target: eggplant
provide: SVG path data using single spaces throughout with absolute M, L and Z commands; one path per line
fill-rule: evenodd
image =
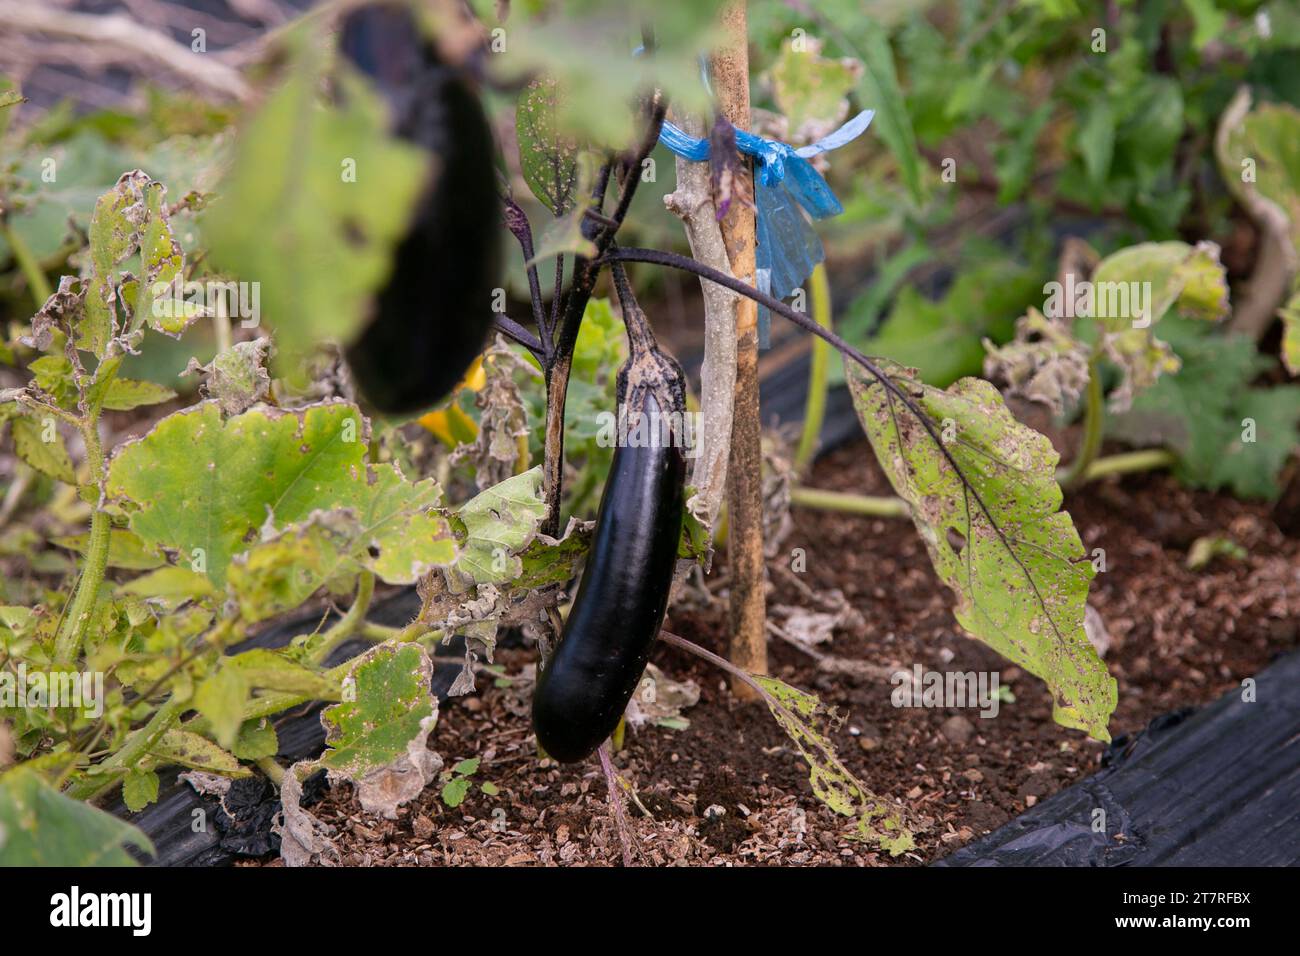
M 549 756 L 563 763 L 586 759 L 615 730 L 641 678 L 665 614 L 677 558 L 683 517 L 686 468 L 682 430 L 675 425 L 672 429 L 646 428 L 654 442 L 620 441 L 614 453 L 582 579 L 556 651 L 539 671 L 532 707 L 533 726 L 540 746 Z M 685 410 L 685 382 L 679 365 L 657 347 L 628 290 L 623 308 L 633 352 L 618 377 L 619 406 L 626 410 L 628 436 L 637 437 L 636 414 L 644 415 L 652 426 L 665 420 L 680 424 Z
M 495 148 L 491 129 L 474 89 L 463 69 L 442 62 L 435 47 L 425 39 L 409 8 L 399 4 L 374 4 L 352 11 L 340 25 L 339 52 L 370 79 L 388 106 L 393 134 L 432 152 L 435 158 L 405 236 L 397 244 L 388 281 L 372 300 L 369 322 L 344 352 L 360 394 L 375 410 L 391 414 L 406 414 L 426 408 L 450 393 L 486 346 L 493 324 L 492 297 L 499 284 L 501 203 L 494 164 Z

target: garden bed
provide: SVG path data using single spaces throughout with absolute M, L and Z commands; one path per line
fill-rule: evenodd
M 771 644 L 773 674 L 796 686 L 814 691 L 846 717 L 831 737 L 844 763 L 881 797 L 913 807 L 926 822 L 915 849 L 894 862 L 923 865 L 940 859 L 1099 769 L 1104 746 L 1053 724 L 1045 686 L 957 631 L 948 594 L 937 586 L 921 541 L 910 523 L 798 510 L 782 552 L 805 547 L 808 569 L 800 577 L 776 568 L 768 605 L 815 606 L 805 591 L 839 589 L 863 618 L 817 650 L 833 657 L 829 665 L 775 637 Z M 1105 548 L 1108 571 L 1098 576 L 1090 599 L 1104 621 L 1109 643 L 1104 659 L 1119 685 L 1119 705 L 1110 725 L 1113 736 L 1138 732 L 1159 715 L 1209 703 L 1300 643 L 1300 539 L 1283 535 L 1266 505 L 1185 489 L 1163 474 L 1096 482 L 1065 500 L 1088 549 Z M 697 682 L 701 701 L 685 711 L 687 730 L 651 728 L 631 733 L 613 761 L 652 817 L 632 803 L 631 822 L 646 863 L 885 865 L 889 856 L 845 837 L 843 823 L 812 796 L 803 760 L 760 703 L 739 703 L 709 664 L 660 643 L 652 660 L 672 678 Z M 450 764 L 476 755 L 482 759 L 474 779 L 500 791 L 490 796 L 477 786 L 452 810 L 432 786 L 390 822 L 362 813 L 348 786 L 334 789 L 314 811 L 337 828 L 343 863 L 354 865 L 613 864 L 621 855 L 597 761 L 571 766 L 538 761 L 527 717 L 533 650 L 501 651 L 509 685 L 481 675 L 478 695 L 446 702 L 431 743 Z M 973 710 L 894 708 L 889 674 L 919 664 L 924 670 L 996 671 L 1015 696 L 992 720 Z M 831 453 L 814 469 L 813 485 L 879 494 L 888 492 L 868 447 L 860 442 Z M 667 629 L 717 651 L 725 646 L 726 606 L 671 610 Z M 1227 535 L 1248 552 L 1241 560 L 1218 558 L 1198 572 L 1186 567 L 1189 548 L 1205 535 Z M 724 580 L 724 558 L 709 579 Z

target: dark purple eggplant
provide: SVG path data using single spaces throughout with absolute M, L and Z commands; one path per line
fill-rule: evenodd
M 684 510 L 685 461 L 680 424 L 684 408 L 684 378 L 678 364 L 655 346 L 643 316 L 626 289 L 619 289 L 633 350 L 618 378 L 619 405 L 626 410 L 629 436 L 637 435 L 637 415 L 647 415 L 649 443 L 621 441 L 615 449 L 581 583 L 556 650 L 540 670 L 533 700 L 533 725 L 541 748 L 557 761 L 572 762 L 587 758 L 613 732 L 642 676 L 665 613 L 677 557 Z M 667 418 L 673 428 L 658 428 Z
M 397 246 L 387 284 L 374 297 L 371 317 L 357 339 L 346 348 L 346 357 L 361 395 L 377 410 L 395 415 L 425 409 L 449 393 L 484 349 L 493 324 L 492 297 L 500 279 L 499 230 L 501 216 L 492 133 L 473 86 L 462 69 L 442 62 L 405 5 L 380 3 L 359 8 L 342 20 L 339 51 L 370 79 L 388 105 L 394 134 L 436 155 L 407 232 Z

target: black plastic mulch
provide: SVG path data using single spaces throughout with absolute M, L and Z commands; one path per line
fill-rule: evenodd
M 1104 757 L 1102 771 L 1047 799 L 993 833 L 954 852 L 935 866 L 1291 866 L 1300 864 L 1300 651 L 1281 657 L 1258 675 L 1254 702 L 1245 701 L 1239 689 L 1196 711 L 1186 710 L 1154 719 L 1144 731 L 1116 739 Z

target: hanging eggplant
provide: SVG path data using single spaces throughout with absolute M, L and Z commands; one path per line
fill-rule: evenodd
M 501 218 L 492 133 L 476 93 L 463 70 L 443 62 L 405 5 L 380 3 L 355 9 L 341 22 L 339 52 L 372 81 L 388 105 L 394 135 L 429 150 L 436 156 L 407 233 L 396 248 L 388 283 L 374 296 L 370 320 L 345 353 L 358 389 L 374 409 L 399 415 L 429 407 L 451 391 L 484 348 L 493 324 L 492 297 L 499 282 L 498 228 Z
M 682 372 L 675 360 L 657 348 L 646 321 L 623 281 L 619 283 L 632 354 L 618 374 L 618 403 L 625 416 L 620 416 L 620 440 L 613 457 L 581 583 L 556 650 L 539 673 L 533 701 L 533 724 L 541 749 L 562 763 L 585 759 L 613 732 L 640 680 L 665 614 L 677 556 L 684 509 L 685 458 L 682 447 L 686 389 Z

